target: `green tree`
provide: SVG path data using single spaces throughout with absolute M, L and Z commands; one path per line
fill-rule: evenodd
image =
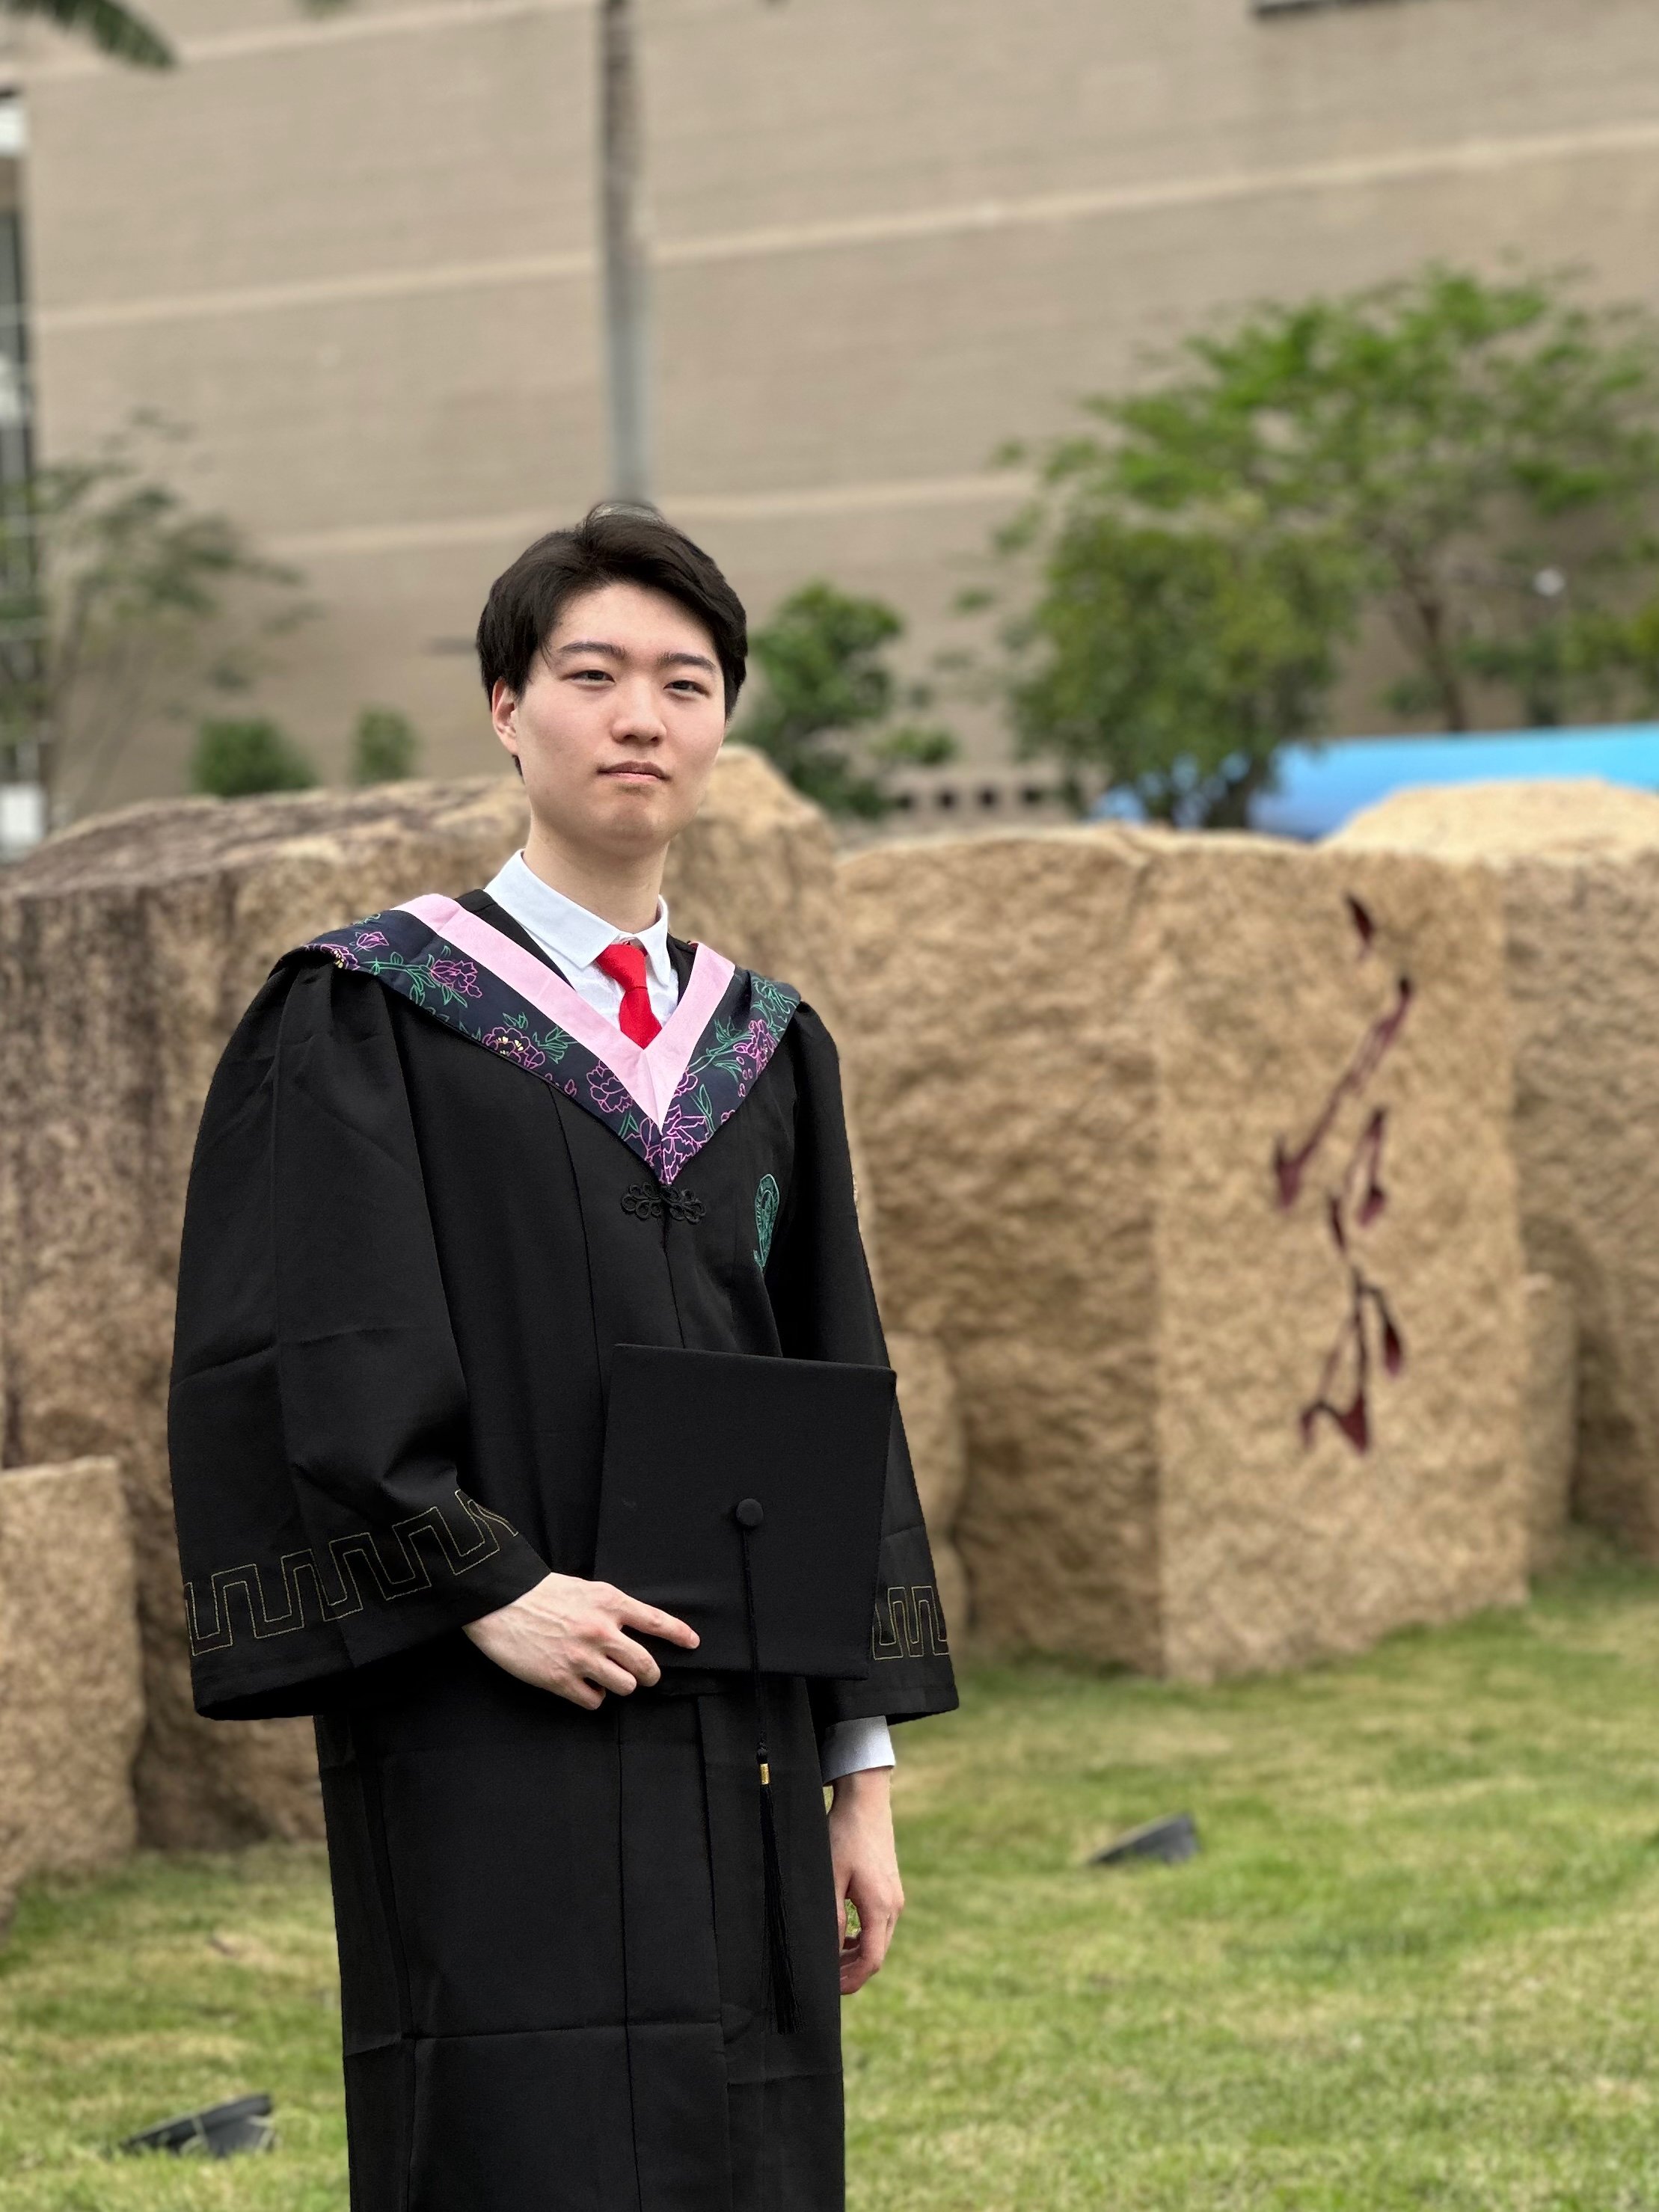
M 1007 693 L 1021 749 L 1067 763 L 1133 786 L 1153 816 L 1195 822 L 1241 820 L 1285 742 L 1319 730 L 1344 644 L 1373 611 L 1391 623 L 1407 666 L 1387 696 L 1392 708 L 1464 731 L 1482 703 L 1509 718 L 1551 724 L 1642 696 L 1659 605 L 1641 630 L 1656 557 L 1649 518 L 1659 483 L 1659 333 L 1640 313 L 1580 307 L 1557 278 L 1503 282 L 1432 266 L 1408 281 L 1333 299 L 1255 308 L 1230 330 L 1188 340 L 1165 380 L 1135 393 L 1088 401 L 1093 427 L 1042 455 L 1036 499 L 999 543 L 1036 565 L 1033 604 L 1008 629 Z
M 32 17 L 45 21 L 61 29 L 88 40 L 95 47 L 114 58 L 141 68 L 164 69 L 173 65 L 176 58 L 168 42 L 141 14 L 112 0 L 0 0 L 0 12 L 14 17 Z
M 1010 633 L 1017 659 L 1009 695 L 1018 750 L 1064 763 L 1075 803 L 1081 803 L 1091 777 L 1132 789 L 1151 819 L 1194 826 L 1243 826 L 1250 798 L 1271 784 L 1274 755 L 1285 740 L 1316 731 L 1335 672 L 1335 642 L 1352 618 L 1352 595 L 1340 570 L 1310 543 L 1242 532 L 1232 536 L 1135 520 L 1083 500 L 1061 519 L 1044 549 L 1036 605 Z
M 305 611 L 291 593 L 294 573 L 258 557 L 227 519 L 193 509 L 155 475 L 144 441 L 168 434 L 161 426 L 141 420 L 87 459 L 52 464 L 9 492 L 0 509 L 0 746 L 46 787 L 50 821 L 57 825 L 94 802 L 135 732 L 155 716 L 185 717 L 200 709 L 204 695 L 244 689 L 258 665 L 263 641 L 289 629 Z
M 83 37 L 112 58 L 139 67 L 167 69 L 176 65 L 177 56 L 165 36 L 141 13 L 114 0 L 0 0 L 0 14 L 39 19 L 74 35 Z M 305 12 L 325 15 L 348 3 L 348 0 L 299 0 Z
M 885 813 L 890 805 L 882 772 L 901 764 L 936 764 L 954 757 L 955 743 L 946 732 L 902 724 L 879 731 L 900 704 L 926 704 L 926 693 L 915 687 L 902 693 L 885 656 L 903 633 L 902 620 L 879 599 L 850 595 L 822 580 L 808 583 L 787 599 L 751 639 L 751 655 L 763 678 L 763 693 L 740 723 L 737 737 L 767 754 L 795 787 L 833 814 L 871 818 Z M 856 755 L 833 739 L 857 732 L 872 732 Z
M 1410 666 L 1389 702 L 1456 731 L 1471 727 L 1480 680 L 1525 702 L 1529 687 L 1565 713 L 1577 687 L 1598 680 L 1584 657 L 1595 612 L 1645 570 L 1652 557 L 1644 509 L 1659 482 L 1659 336 L 1644 314 L 1575 305 L 1563 281 L 1542 276 L 1498 282 L 1435 265 L 1403 283 L 1295 306 L 1258 308 L 1231 332 L 1188 343 L 1186 373 L 1144 394 L 1091 403 L 1108 437 L 1075 441 L 1061 464 L 1146 512 L 1312 537 L 1352 566 L 1362 599 L 1387 613 Z M 1559 575 L 1564 589 L 1540 593 L 1534 581 Z M 1579 629 L 1575 645 L 1548 635 L 1559 625 Z
M 359 786 L 370 786 L 407 779 L 414 774 L 422 746 L 418 733 L 408 718 L 397 710 L 382 707 L 368 707 L 360 713 L 353 735 L 350 767 L 352 782 Z
M 267 719 L 221 719 L 205 720 L 200 726 L 190 769 L 191 789 L 197 793 L 226 799 L 313 787 L 320 780 L 309 757 L 280 726 Z
M 1659 715 L 1659 595 L 1653 595 L 1631 611 L 1583 618 L 1574 627 L 1579 653 L 1602 672 L 1610 671 L 1624 702 L 1635 713 L 1649 716 Z

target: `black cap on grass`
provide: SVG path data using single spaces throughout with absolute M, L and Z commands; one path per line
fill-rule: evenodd
M 124 2140 L 119 2148 L 125 2152 L 158 2151 L 222 2158 L 240 2153 L 273 2148 L 276 2138 L 270 2096 L 258 2092 L 158 2123 Z
M 1200 1847 L 1194 1822 L 1190 1814 L 1182 1813 L 1150 1821 L 1114 1839 L 1091 1856 L 1090 1864 L 1115 1866 L 1139 1859 L 1172 1865 L 1182 1863 L 1195 1856 Z

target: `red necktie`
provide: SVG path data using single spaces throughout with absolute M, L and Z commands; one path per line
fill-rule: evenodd
M 623 1034 L 639 1045 L 647 1045 L 659 1034 L 661 1025 L 653 1010 L 646 984 L 647 958 L 643 948 L 635 942 L 620 939 L 607 946 L 593 963 L 605 975 L 622 987 L 623 994 L 619 1013 L 619 1024 Z

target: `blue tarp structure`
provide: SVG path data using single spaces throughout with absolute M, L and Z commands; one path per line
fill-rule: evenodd
M 1645 790 L 1659 791 L 1659 724 L 1466 735 L 1336 739 L 1321 746 L 1291 745 L 1280 755 L 1277 790 L 1257 798 L 1252 808 L 1252 826 L 1261 831 L 1299 839 L 1315 839 L 1334 832 L 1357 813 L 1395 791 L 1409 787 L 1505 781 L 1596 778 Z M 1115 790 L 1106 794 L 1095 811 L 1117 820 L 1139 818 L 1139 809 L 1129 793 Z

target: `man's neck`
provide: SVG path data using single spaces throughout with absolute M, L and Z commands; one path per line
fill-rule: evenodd
M 633 934 L 649 927 L 657 915 L 666 854 L 665 848 L 635 856 L 621 857 L 574 850 L 533 822 L 523 850 L 526 866 L 544 883 L 624 933 Z

